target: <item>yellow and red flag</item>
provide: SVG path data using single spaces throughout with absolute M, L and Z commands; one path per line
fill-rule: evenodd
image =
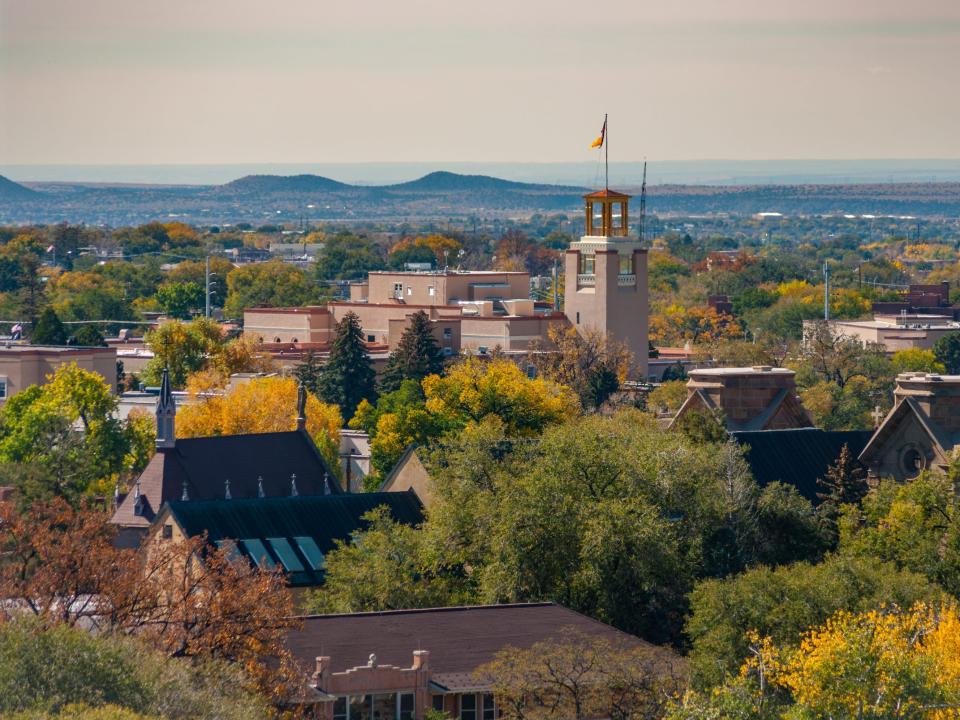
M 607 121 L 606 117 L 605 117 L 600 136 L 595 139 L 591 145 L 590 144 L 591 149 L 596 148 L 600 148 L 605 141 L 605 137 L 607 128 Z

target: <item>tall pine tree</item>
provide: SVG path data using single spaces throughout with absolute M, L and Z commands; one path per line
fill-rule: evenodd
M 30 335 L 30 340 L 33 345 L 66 345 L 67 341 L 67 335 L 65 327 L 53 309 L 47 306 L 41 313 Z
M 412 315 L 410 323 L 403 332 L 399 344 L 390 357 L 381 380 L 381 392 L 392 392 L 398 389 L 404 380 L 414 380 L 418 383 L 430 374 L 439 374 L 443 368 L 443 360 L 439 346 L 432 333 L 428 316 L 424 311 L 420 310 Z
M 364 343 L 362 329 L 357 314 L 349 312 L 335 326 L 336 335 L 332 345 L 329 359 L 320 376 L 317 384 L 318 396 L 325 402 L 339 405 L 345 420 L 351 419 L 360 400 L 367 399 L 373 402 L 375 398 L 375 372 Z

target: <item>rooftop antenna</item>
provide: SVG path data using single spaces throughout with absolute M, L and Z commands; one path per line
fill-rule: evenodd
M 641 189 L 639 215 L 639 235 L 641 243 L 644 241 L 645 237 L 646 203 L 646 192 L 647 161 L 644 158 L 642 186 Z

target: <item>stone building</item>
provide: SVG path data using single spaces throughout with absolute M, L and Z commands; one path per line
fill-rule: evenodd
M 673 419 L 671 426 L 675 426 L 685 414 L 695 411 L 721 413 L 730 432 L 812 427 L 812 420 L 807 410 L 803 407 L 797 394 L 794 370 L 764 366 L 736 368 L 717 368 L 693 370 L 689 374 L 687 398 Z
M 860 460 L 874 477 L 892 477 L 901 481 L 912 478 L 927 468 L 944 470 L 948 467 L 951 453 L 960 441 L 960 376 L 919 373 L 905 373 L 897 376 L 893 408 L 882 422 L 860 455 Z

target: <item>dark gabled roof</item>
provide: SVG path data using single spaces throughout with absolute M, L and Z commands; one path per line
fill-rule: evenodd
M 298 495 L 305 496 L 341 492 L 334 475 L 306 431 L 294 431 L 177 439 L 174 448 L 158 450 L 138 479 L 145 506 L 144 514 L 139 516 L 134 513 L 135 490 L 129 493 L 113 516 L 112 522 L 127 527 L 147 527 L 164 503 L 181 499 L 185 482 L 189 500 L 209 500 L 225 498 L 225 480 L 230 479 L 230 489 L 233 499 L 254 498 L 258 497 L 258 478 L 262 477 L 265 497 L 285 497 L 291 495 L 291 476 L 295 474 Z
M 554 638 L 565 628 L 570 627 L 592 636 L 606 639 L 612 643 L 653 648 L 649 643 L 564 607 L 550 603 L 519 604 L 419 609 L 363 613 L 310 616 L 303 619 L 303 628 L 291 632 L 287 640 L 288 647 L 305 667 L 313 667 L 317 656 L 330 656 L 333 673 L 366 664 L 369 654 L 376 653 L 377 663 L 405 667 L 411 666 L 413 650 L 429 650 L 429 665 L 433 676 L 457 673 L 471 673 L 479 666 L 493 660 L 497 652 L 508 645 L 525 649 L 538 642 Z
M 410 525 L 423 523 L 423 507 L 414 492 L 393 492 L 243 499 L 169 502 L 158 516 L 157 523 L 165 523 L 169 514 L 188 537 L 205 534 L 212 545 L 227 540 L 237 541 L 237 550 L 259 564 L 260 558 L 255 556 L 260 549 L 242 542 L 257 539 L 266 550 L 271 562 L 286 569 L 291 585 L 316 585 L 322 580 L 322 568 L 314 568 L 309 557 L 298 538 L 312 538 L 319 552 L 325 555 L 334 549 L 338 540 L 349 541 L 351 534 L 363 526 L 362 515 L 378 507 L 387 506 L 394 521 Z M 270 539 L 285 538 L 304 570 L 300 571 L 289 568 Z
M 823 477 L 829 467 L 837 461 L 843 445 L 847 443 L 852 458 L 857 459 L 874 431 L 827 431 L 817 428 L 797 428 L 765 431 L 743 431 L 730 433 L 739 444 L 749 446 L 745 456 L 754 477 L 761 486 L 778 481 L 794 486 L 800 494 L 812 502 L 817 503 L 817 479 Z

